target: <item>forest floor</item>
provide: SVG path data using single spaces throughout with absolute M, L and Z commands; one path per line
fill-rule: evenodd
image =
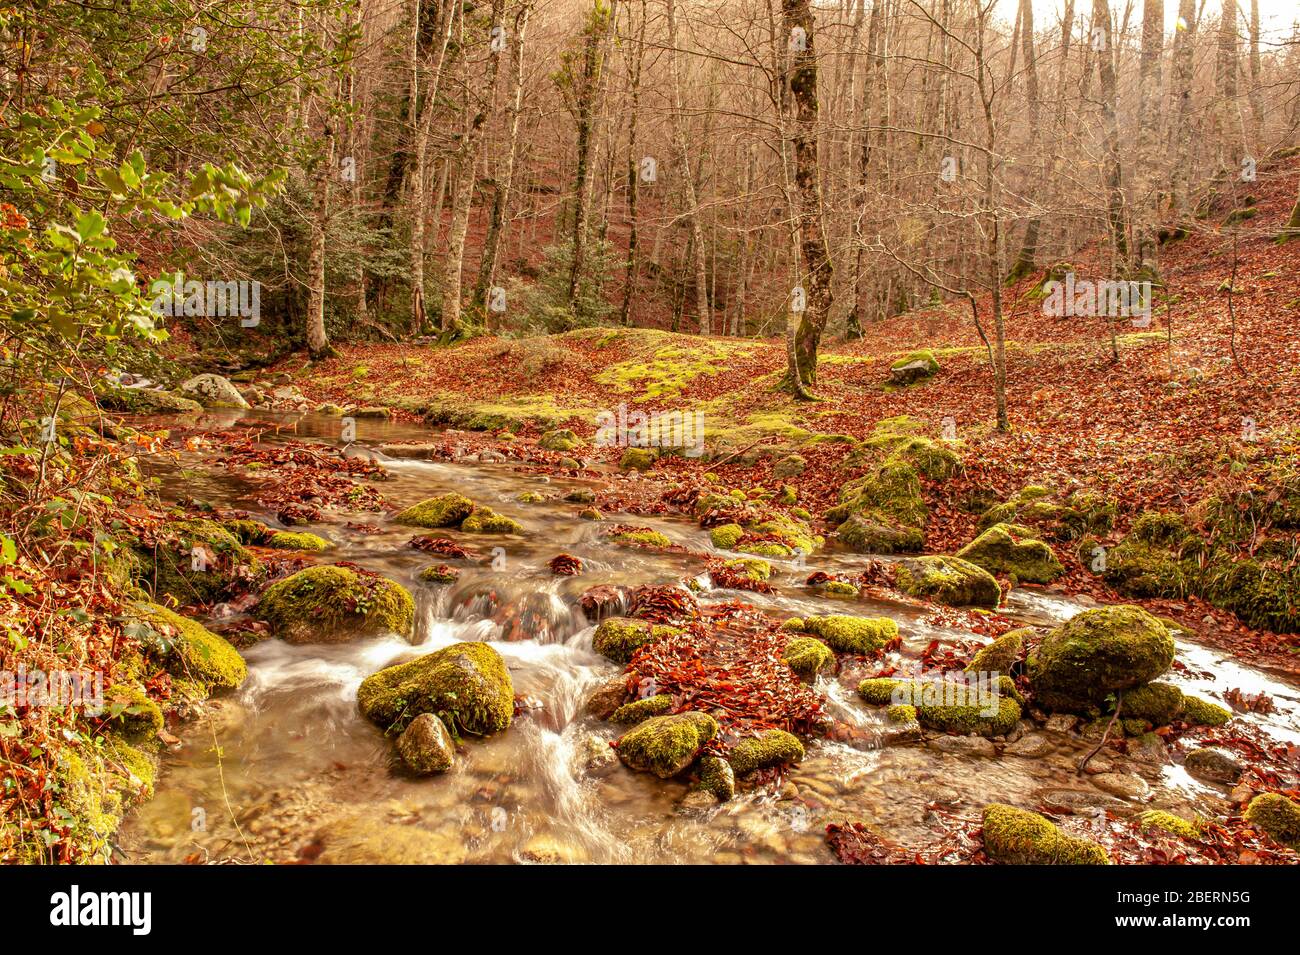
M 774 485 L 777 462 L 794 451 L 807 461 L 804 471 L 792 479 L 803 505 L 817 515 L 836 503 L 853 443 L 869 436 L 879 420 L 907 414 L 925 423 L 931 437 L 954 436 L 964 468 L 954 480 L 927 484 L 926 551 L 951 553 L 976 535 L 979 512 L 963 505 L 973 497 L 1005 499 L 1030 484 L 1100 492 L 1118 503 L 1118 517 L 1107 544 L 1121 540 L 1135 518 L 1147 511 L 1186 511 L 1205 495 L 1250 484 L 1257 464 L 1300 453 L 1300 273 L 1297 244 L 1274 241 L 1293 203 L 1300 161 L 1292 157 L 1255 185 L 1251 218 L 1233 230 L 1230 203 L 1215 205 L 1186 238 L 1165 244 L 1160 267 L 1169 294 L 1159 294 L 1150 325 L 1136 328 L 1128 319 L 1049 317 L 1035 294 L 1041 273 L 1006 290 L 1009 432 L 997 432 L 990 358 L 965 302 L 916 311 L 867 327 L 862 340 L 823 344 L 813 402 L 797 402 L 777 387 L 786 365 L 785 341 L 692 336 L 645 329 L 596 328 L 532 339 L 479 338 L 434 352 L 428 345 L 343 345 L 340 357 L 312 365 L 295 358 L 278 366 L 309 399 L 348 406 L 385 405 L 398 417 L 429 418 L 482 431 L 464 439 L 557 470 L 566 455 L 539 450 L 530 442 L 549 428 L 566 427 L 590 441 L 602 411 L 701 412 L 710 453 L 700 458 L 662 457 L 649 475 L 613 474 L 601 507 L 629 512 L 663 510 L 662 487 L 713 471 L 729 486 Z M 1226 613 L 1191 599 L 1150 601 L 1216 645 L 1293 672 L 1300 671 L 1297 638 L 1253 631 Z M 890 365 L 916 349 L 931 349 L 942 368 L 932 379 L 902 388 L 888 384 Z M 1056 546 L 1068 573 L 1055 587 L 1105 600 L 1120 599 L 1066 547 Z M 1072 259 L 1079 278 L 1105 275 L 1101 252 L 1087 248 Z M 580 465 L 616 464 L 622 448 L 585 448 Z M 978 303 L 986 334 L 991 334 L 987 296 Z

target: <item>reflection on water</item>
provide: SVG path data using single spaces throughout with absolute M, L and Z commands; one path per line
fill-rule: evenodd
M 576 519 L 577 506 L 558 501 L 523 506 L 515 501 L 526 490 L 563 491 L 584 481 L 551 481 L 497 465 L 386 461 L 392 477 L 381 490 L 393 505 L 455 490 L 523 521 L 529 533 L 518 540 L 446 532 L 483 555 L 483 561 L 461 562 L 462 578 L 454 586 L 432 586 L 416 580 L 417 571 L 435 560 L 407 546 L 413 530 L 389 524 L 382 515 L 340 515 L 340 522 L 302 528 L 330 537 L 338 545 L 329 557 L 353 561 L 403 582 L 418 596 L 417 633 L 411 643 L 391 637 L 340 645 L 292 646 L 272 639 L 246 650 L 250 677 L 242 688 L 185 730 L 184 743 L 166 756 L 156 793 L 122 828 L 122 851 L 133 862 L 178 862 L 186 858 L 292 862 L 796 862 L 832 861 L 822 835 L 828 821 L 864 819 L 901 845 L 923 845 L 934 837 L 929 804 L 973 815 L 989 800 L 1024 803 L 1043 793 L 1075 793 L 1069 798 L 1087 805 L 1107 798 L 1072 771 L 1088 747 L 1063 735 L 1048 734 L 1050 754 L 1036 759 L 941 750 L 925 744 L 882 746 L 880 712 L 859 703 L 850 680 L 822 677 L 828 710 L 833 718 L 859 731 L 852 742 L 817 741 L 780 785 L 742 794 L 723 806 L 697 807 L 681 784 L 623 770 L 608 743 L 617 729 L 581 714 L 585 696 L 620 669 L 591 651 L 591 626 L 578 607 L 578 595 L 593 585 L 659 582 L 695 575 L 702 569 L 697 557 L 620 548 L 604 542 L 597 523 Z M 436 778 L 414 778 L 401 767 L 391 742 L 355 711 L 355 690 L 366 676 L 392 663 L 463 640 L 488 640 L 505 656 L 517 693 L 533 705 L 506 733 L 462 746 L 454 769 Z M 922 623 L 923 611 L 902 604 L 846 603 L 813 597 L 799 585 L 811 569 L 852 569 L 861 558 L 833 553 L 815 555 L 815 568 L 775 563 L 776 595 L 707 591 L 704 601 L 741 598 L 782 616 L 832 612 L 885 613 L 899 620 L 904 656 L 915 656 L 932 640 L 968 640 L 971 635 Z M 1300 701 L 1295 690 L 1194 644 L 1180 643 L 1179 658 L 1189 665 L 1170 678 L 1204 697 L 1216 698 L 1231 686 L 1276 699 L 1278 710 L 1270 716 L 1249 716 L 1274 736 L 1295 740 Z M 244 478 L 204 468 L 198 457 L 187 455 L 185 475 L 164 474 L 164 487 L 223 507 L 248 507 L 255 486 Z M 1219 797 L 1175 766 L 1132 765 L 1156 787 L 1151 804 L 1185 809 Z M 1041 592 L 1017 591 L 1008 612 L 1029 624 L 1051 625 L 1084 608 Z M 707 535 L 693 524 L 666 518 L 635 518 L 697 551 L 712 551 Z M 364 419 L 358 422 L 360 441 L 429 440 L 421 428 Z M 303 416 L 286 435 L 336 441 L 339 419 Z M 546 564 L 557 552 L 582 557 L 586 572 L 578 577 L 552 577 Z M 380 525 L 379 534 L 349 530 L 345 518 Z

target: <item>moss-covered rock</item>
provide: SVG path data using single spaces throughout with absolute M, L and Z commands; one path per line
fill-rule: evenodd
M 516 496 L 517 503 L 528 504 L 539 503 L 545 500 L 544 495 L 536 491 L 525 491 Z
M 625 617 L 612 617 L 600 622 L 593 636 L 593 650 L 615 663 L 627 664 L 635 652 L 641 647 L 681 632 L 678 628 Z
M 460 575 L 460 570 L 445 564 L 429 565 L 422 569 L 417 576 L 420 581 L 437 584 L 448 584 L 456 582 Z
M 544 449 L 559 452 L 570 452 L 579 447 L 581 443 L 576 434 L 571 429 L 555 429 L 544 432 L 538 440 L 538 446 Z
M 695 789 L 712 794 L 720 803 L 730 800 L 735 795 L 735 774 L 729 761 L 717 756 L 705 755 L 698 760 L 698 778 Z
M 996 639 L 975 653 L 964 671 L 972 673 L 982 672 L 1008 674 L 1019 659 L 1024 647 L 1025 640 L 1033 633 L 1028 627 L 1011 631 Z
M 772 570 L 771 564 L 767 560 L 756 558 L 741 558 L 726 561 L 724 566 L 740 573 L 749 579 L 755 581 L 765 581 L 770 578 Z
M 744 535 L 744 530 L 741 525 L 734 523 L 729 523 L 712 528 L 710 532 L 710 538 L 714 547 L 726 550 L 734 549 Z
M 654 448 L 627 447 L 619 461 L 619 467 L 624 470 L 648 471 L 652 469 L 658 455 Z
M 921 725 L 934 730 L 961 735 L 976 734 L 987 737 L 1004 735 L 1014 729 L 1021 716 L 1021 707 L 1009 678 L 995 688 L 943 682 L 935 680 L 907 680 L 876 678 L 862 681 L 857 688 L 859 693 L 868 704 L 893 706 L 904 705 L 915 708 L 915 717 Z
M 909 552 L 923 546 L 923 527 L 927 514 L 917 469 L 906 461 L 890 458 L 867 474 L 845 484 L 839 491 L 840 503 L 826 513 L 827 520 L 838 524 L 837 534 L 842 543 L 858 552 L 892 553 Z
M 795 637 L 787 642 L 781 656 L 781 660 L 802 679 L 811 683 L 820 672 L 832 666 L 834 661 L 833 651 L 822 641 L 811 637 Z
M 889 382 L 895 385 L 904 386 L 928 379 L 939 372 L 940 366 L 930 350 L 925 349 L 912 352 L 900 358 L 891 364 Z
M 514 694 L 512 680 L 501 655 L 487 643 L 471 642 L 454 644 L 407 662 L 386 668 L 365 679 L 359 687 L 357 697 L 360 710 L 364 716 L 386 729 L 401 729 L 422 713 L 434 713 L 454 733 L 481 736 L 503 731 L 509 727 L 513 718 Z
M 497 513 L 490 508 L 479 506 L 461 523 L 461 530 L 470 533 L 495 534 L 509 534 L 518 535 L 524 532 L 523 526 L 512 518 Z
M 1194 589 L 1200 571 L 1193 555 L 1199 548 L 1199 539 L 1189 533 L 1180 515 L 1161 512 L 1147 512 L 1140 516 L 1121 543 L 1105 552 L 1102 577 L 1120 592 L 1136 597 L 1149 598 L 1159 597 L 1182 598 Z
M 1093 842 L 1067 835 L 1046 818 L 1036 813 L 1002 804 L 995 803 L 985 807 L 983 814 L 983 840 L 986 854 L 995 861 L 1008 864 L 1065 865 L 1097 865 L 1108 864 L 1110 860 L 1104 848 Z
M 864 512 L 851 515 L 836 528 L 836 537 L 845 546 L 858 553 L 873 554 L 918 553 L 924 546 L 924 533 L 920 528 L 901 526 L 879 515 Z
M 392 518 L 395 523 L 411 526 L 434 528 L 457 526 L 474 511 L 474 502 L 460 494 L 451 493 L 423 500 L 401 511 Z
M 1167 726 L 1180 715 L 1183 709 L 1183 693 L 1174 685 L 1161 682 L 1154 682 L 1123 693 L 1121 712 L 1123 717 L 1144 721 L 1152 726 Z
M 612 722 L 623 724 L 636 724 L 652 717 L 666 714 L 672 707 L 672 696 L 665 694 L 659 694 L 622 705 L 609 717 Z
M 156 544 L 149 546 L 142 544 L 135 546 L 136 566 L 141 585 L 158 597 L 171 596 L 182 604 L 216 602 L 235 582 L 256 580 L 266 572 L 263 565 L 233 534 L 215 521 L 204 519 L 189 519 L 167 523 L 159 530 Z
M 797 626 L 800 631 L 815 636 L 837 652 L 869 655 L 879 650 L 898 635 L 897 622 L 885 617 L 874 618 L 846 615 L 807 616 L 792 623 L 788 620 L 784 626 L 793 630 Z
M 1083 612 L 1048 634 L 1027 661 L 1027 668 L 1036 701 L 1047 708 L 1084 711 L 1102 705 L 1114 692 L 1128 690 L 1147 684 L 1168 670 L 1174 658 L 1174 642 L 1166 628 L 1154 617 L 1140 608 L 1132 606 L 1113 606 Z
M 714 736 L 719 728 L 716 720 L 708 714 L 693 711 L 678 714 L 654 717 L 640 724 L 618 740 L 616 745 L 619 759 L 631 769 L 653 773 L 661 778 L 670 778 L 690 766 L 700 751 Z
M 944 556 L 923 556 L 900 560 L 894 565 L 895 582 L 899 589 L 910 596 L 927 599 L 952 606 L 973 606 L 996 607 L 1001 599 L 1001 589 L 995 578 L 981 567 L 962 559 Z
M 609 539 L 615 543 L 636 546 L 664 548 L 672 546 L 671 540 L 663 534 L 648 528 L 619 529 L 611 534 Z
M 337 643 L 391 632 L 408 637 L 413 629 L 415 606 L 411 594 L 399 584 L 381 576 L 340 566 L 323 565 L 307 568 L 269 586 L 255 608 L 256 615 L 270 624 L 276 635 L 291 643 Z
M 1226 708 L 1190 695 L 1183 695 L 1180 717 L 1187 723 L 1192 725 L 1218 727 L 1224 725 L 1233 718 L 1232 712 Z M 1125 697 L 1125 703 L 1129 702 Z
M 798 738 L 787 732 L 777 729 L 762 731 L 757 737 L 745 738 L 732 747 L 728 760 L 736 776 L 742 777 L 756 770 L 784 764 L 801 762 L 806 752 Z
M 152 415 L 177 414 L 191 414 L 201 412 L 204 408 L 198 401 L 159 390 L 140 388 L 113 388 L 98 396 L 98 403 L 105 409 L 129 414 Z
M 304 532 L 285 532 L 274 532 L 267 541 L 266 546 L 279 549 L 310 551 L 322 551 L 330 548 L 334 545 L 329 541 L 315 534 Z
M 1244 819 L 1254 827 L 1262 831 L 1276 841 L 1290 848 L 1300 850 L 1300 804 L 1278 793 L 1263 793 L 1253 798 L 1244 814 Z
M 1047 584 L 1064 574 L 1064 569 L 1049 546 L 1031 535 L 1028 531 L 1016 525 L 997 524 L 980 534 L 977 538 L 957 552 L 957 557 L 970 562 L 993 574 L 1009 574 L 1018 582 Z
M 859 587 L 847 581 L 831 580 L 814 586 L 818 587 L 823 596 L 834 598 L 856 599 L 862 594 Z
M 1166 811 L 1155 809 L 1150 809 L 1142 812 L 1139 816 L 1139 825 L 1146 830 L 1156 830 L 1172 834 L 1184 839 L 1195 839 L 1199 837 L 1199 829 L 1195 824 Z
M 237 650 L 221 637 L 211 632 L 199 623 L 158 605 L 149 603 L 139 603 L 134 606 L 132 615 L 158 633 L 165 647 L 162 658 L 165 667 L 173 677 L 189 681 L 207 692 L 238 687 L 247 678 L 247 666 Z
M 1000 523 L 1013 524 L 1030 528 L 1045 538 L 1058 541 L 1075 540 L 1087 534 L 1108 533 L 1114 522 L 1117 507 L 1114 501 L 1093 491 L 1075 491 L 1063 501 L 1048 488 L 1040 485 L 1029 485 L 1005 502 L 989 507 L 981 516 L 978 527 L 982 531 Z
M 221 522 L 221 526 L 227 530 L 241 543 L 247 545 L 265 545 L 276 532 L 265 524 L 259 521 L 245 518 L 246 519 L 232 519 Z

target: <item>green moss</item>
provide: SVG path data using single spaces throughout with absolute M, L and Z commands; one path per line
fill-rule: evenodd
M 960 735 L 977 734 L 988 737 L 1004 735 L 1014 729 L 1021 716 L 1021 709 L 1013 683 L 1009 686 L 1000 682 L 995 697 L 990 690 L 987 697 L 980 698 L 978 689 L 961 684 L 946 684 L 930 680 L 912 681 L 892 679 L 867 679 L 858 684 L 858 693 L 867 702 L 876 705 L 903 705 L 915 707 L 917 721 L 927 728 Z
M 842 597 L 855 599 L 860 596 L 860 589 L 856 586 L 848 582 L 843 581 L 831 580 L 821 585 L 821 591 L 825 596 L 834 597 Z
M 804 680 L 811 682 L 819 672 L 833 665 L 834 655 L 830 648 L 820 640 L 810 637 L 796 637 L 787 642 L 781 656 L 782 661 Z
M 980 672 L 1009 674 L 1014 664 L 1018 661 L 1023 650 L 1025 639 L 1034 632 L 1027 627 L 1006 633 L 977 651 L 964 671 L 974 673 Z
M 236 580 L 255 580 L 266 572 L 260 561 L 229 531 L 216 522 L 204 518 L 170 522 L 159 530 L 157 543 L 154 547 L 138 546 L 136 552 L 142 584 L 156 596 L 170 595 L 182 604 L 216 602 Z
M 474 505 L 472 501 L 460 494 L 451 493 L 423 500 L 395 515 L 392 519 L 395 523 L 411 526 L 434 528 L 446 527 L 458 525 L 474 511 Z
M 1213 559 L 1199 588 L 1201 594 L 1216 606 L 1231 611 L 1250 627 L 1282 633 L 1300 632 L 1300 567 L 1288 557 L 1279 555 L 1271 559 L 1244 559 L 1234 554 L 1218 553 Z
M 752 581 L 765 581 L 769 579 L 772 571 L 771 565 L 767 560 L 751 558 L 742 558 L 725 561 L 724 566 L 741 572 Z
M 610 540 L 615 543 L 642 546 L 664 548 L 672 546 L 671 540 L 661 533 L 650 529 L 642 528 L 638 529 L 621 531 L 610 536 Z
M 924 524 L 927 515 L 917 469 L 904 461 L 889 460 L 872 471 L 843 485 L 839 492 L 840 504 L 826 513 L 827 520 L 838 523 L 843 521 L 853 514 L 864 513 L 878 516 L 895 525 L 919 527 Z
M 643 722 L 620 738 L 616 744 L 619 757 L 632 770 L 651 772 L 662 778 L 670 778 L 688 767 L 705 744 L 713 738 L 719 728 L 716 720 L 708 714 L 693 711 L 684 713 L 654 717 Z
M 741 544 L 736 548 L 739 552 L 752 554 L 759 557 L 778 559 L 793 556 L 794 551 L 786 545 L 773 542 L 755 542 L 757 543 Z
M 919 723 L 917 711 L 915 707 L 909 704 L 892 704 L 886 708 L 886 716 L 891 723 L 898 724 L 904 724 Z
M 916 558 L 904 559 L 894 565 L 895 581 L 898 588 L 910 596 L 927 599 L 952 606 L 973 606 L 996 607 L 1001 600 L 1001 589 L 995 578 L 981 567 L 962 559 L 943 556 L 924 556 Z
M 891 379 L 897 383 L 908 384 L 930 378 L 941 369 L 932 351 L 925 349 L 911 352 L 892 363 L 890 367 L 891 373 Z
M 1166 811 L 1155 809 L 1143 811 L 1139 816 L 1139 823 L 1142 828 L 1148 830 L 1158 830 L 1172 834 L 1184 839 L 1195 839 L 1199 837 L 1199 829 L 1195 824 Z
M 105 409 L 131 414 L 152 415 L 175 414 L 191 414 L 200 412 L 204 409 L 200 403 L 187 398 L 156 390 L 141 388 L 113 388 L 98 396 L 98 404 Z
M 273 584 L 264 592 L 255 610 L 258 617 L 267 621 L 277 635 L 291 643 L 334 643 L 391 632 L 408 637 L 413 630 L 415 606 L 411 594 L 399 584 L 378 575 L 358 572 L 348 567 L 324 565 L 307 568 Z
M 447 584 L 456 582 L 459 578 L 460 574 L 459 570 L 444 564 L 426 566 L 419 572 L 418 579 L 424 582 L 439 584 Z
M 1102 705 L 1111 694 L 1147 684 L 1168 670 L 1174 658 L 1174 642 L 1169 633 L 1159 621 L 1141 608 L 1130 606 L 1113 606 L 1083 612 L 1048 634 L 1026 664 L 1036 700 L 1042 706 L 1065 710 L 1085 709 Z
M 240 543 L 245 544 L 261 545 L 268 541 L 275 532 L 262 522 L 250 519 L 234 519 L 222 521 L 222 526 L 232 534 Z
M 718 756 L 706 755 L 698 760 L 698 780 L 696 786 L 698 790 L 710 793 L 720 802 L 725 802 L 735 795 L 735 774 L 730 763 Z
M 659 694 L 622 705 L 609 717 L 612 722 L 623 724 L 634 724 L 639 723 L 649 718 L 667 713 L 672 707 L 672 697 L 665 694 Z
M 536 491 L 527 491 L 520 494 L 516 497 L 516 501 L 520 503 L 527 504 L 539 503 L 545 500 L 544 495 Z
M 1193 589 L 1198 573 L 1196 562 L 1191 558 L 1198 546 L 1195 537 L 1188 532 L 1181 517 L 1172 513 L 1146 512 L 1138 518 L 1123 542 L 1106 552 L 1103 578 L 1119 591 L 1133 596 L 1183 598 Z
M 1246 821 L 1278 842 L 1293 849 L 1300 850 L 1300 804 L 1278 793 L 1263 793 L 1253 798 L 1243 815 Z
M 1048 545 L 1025 534 L 1017 525 L 997 524 L 982 533 L 973 541 L 957 552 L 957 557 L 970 562 L 994 574 L 1009 574 L 1018 581 L 1033 583 L 1049 583 L 1064 573 L 1064 568 Z
M 898 635 L 898 627 L 895 621 L 886 617 L 873 618 L 844 615 L 826 615 L 802 618 L 802 627 L 805 632 L 817 637 L 837 652 L 869 655 L 879 650 Z
M 461 530 L 470 533 L 497 534 L 522 534 L 525 530 L 520 523 L 509 517 L 498 514 L 490 508 L 480 506 L 476 506 L 471 514 L 462 521 Z
M 160 706 L 148 696 L 140 686 L 132 684 L 116 684 L 105 691 L 105 702 L 110 725 L 125 738 L 131 740 L 152 739 L 163 729 L 164 719 Z
M 777 729 L 762 731 L 757 737 L 744 739 L 731 748 L 728 760 L 736 776 L 741 777 L 758 769 L 783 764 L 801 762 L 806 752 L 798 738 L 787 732 Z
M 844 520 L 836 529 L 837 539 L 845 546 L 858 553 L 876 554 L 917 553 L 924 547 L 924 534 L 919 528 L 898 526 L 888 519 L 877 514 L 857 513 Z
M 598 509 L 591 507 L 583 508 L 579 513 L 579 518 L 583 520 L 595 521 L 599 521 L 603 519 L 603 515 Z
M 1184 699 L 1181 690 L 1171 684 L 1159 682 L 1154 682 L 1124 693 L 1121 708 L 1121 716 L 1146 722 L 1152 726 L 1167 726 L 1184 711 Z
M 1046 818 L 1036 813 L 997 803 L 985 807 L 983 814 L 983 838 L 986 854 L 995 861 L 1010 864 L 1091 865 L 1109 864 L 1109 859 L 1103 847 L 1091 841 L 1068 836 Z
M 315 534 L 304 532 L 276 532 L 268 539 L 266 546 L 281 549 L 307 551 L 322 551 L 330 548 L 334 545 L 329 541 Z
M 1233 713 L 1226 708 L 1191 695 L 1183 695 L 1181 717 L 1186 722 L 1192 725 L 1217 727 L 1225 724 L 1233 718 Z M 1128 702 L 1127 695 L 1124 702 L 1126 706 Z
M 647 471 L 652 469 L 658 455 L 654 448 L 627 447 L 619 461 L 619 467 L 624 470 L 630 470 Z
M 569 452 L 579 447 L 581 443 L 576 434 L 571 429 L 557 429 L 544 432 L 538 440 L 538 446 L 544 449 L 559 452 Z
M 505 730 L 513 722 L 514 692 L 512 680 L 501 655 L 487 643 L 471 642 L 454 644 L 407 662 L 383 669 L 364 680 L 357 691 L 358 704 L 364 716 L 390 731 L 400 730 L 421 713 L 434 713 L 454 733 L 481 736 Z
M 209 631 L 196 621 L 183 617 L 168 609 L 151 603 L 139 603 L 134 606 L 133 615 L 159 633 L 168 646 L 163 659 L 166 668 L 173 676 L 188 679 L 207 692 L 238 687 L 247 677 L 247 666 L 237 650 L 221 637 Z
M 655 625 L 644 621 L 621 617 L 613 617 L 600 622 L 593 636 L 593 650 L 616 663 L 626 664 L 640 647 L 682 632 L 677 628 L 666 625 Z

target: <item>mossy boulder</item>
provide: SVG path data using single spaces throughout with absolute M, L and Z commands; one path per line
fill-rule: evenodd
M 914 708 L 917 721 L 926 728 L 961 735 L 976 734 L 987 737 L 1004 735 L 1014 729 L 1021 716 L 1021 707 L 1013 684 L 1008 677 L 994 688 L 929 680 L 909 680 L 877 678 L 862 681 L 856 689 L 865 701 L 874 705 L 907 706 Z
M 517 503 L 528 504 L 540 503 L 545 500 L 544 495 L 536 491 L 525 491 L 516 496 Z
M 422 713 L 434 713 L 453 733 L 481 736 L 503 731 L 511 725 L 514 708 L 514 691 L 510 674 L 500 653 L 486 643 L 471 642 L 453 644 L 413 660 L 383 669 L 364 680 L 358 689 L 357 698 L 361 714 L 387 730 L 402 729 Z
M 315 534 L 304 532 L 288 532 L 283 531 L 273 533 L 266 542 L 266 546 L 278 549 L 308 551 L 322 551 L 330 548 L 334 545 L 329 541 Z
M 873 618 L 847 615 L 823 615 L 785 621 L 783 627 L 815 636 L 836 652 L 869 655 L 878 651 L 898 635 L 898 626 L 894 620 L 884 617 Z
M 661 533 L 648 528 L 626 528 L 618 530 L 611 534 L 609 539 L 614 543 L 628 545 L 661 548 L 672 547 L 672 542 L 668 537 Z
M 1233 715 L 1229 709 L 1194 696 L 1184 695 L 1182 701 L 1182 709 L 1179 715 L 1186 722 L 1192 725 L 1217 727 L 1225 724 L 1232 719 Z
M 245 518 L 226 520 L 222 522 L 221 526 L 230 532 L 241 543 L 247 545 L 265 545 L 277 532 L 262 522 L 252 519 Z
M 538 440 L 538 446 L 544 449 L 559 452 L 570 452 L 579 447 L 581 443 L 576 434 L 571 429 L 555 429 L 544 432 Z
M 1189 533 L 1181 516 L 1162 512 L 1147 512 L 1140 516 L 1121 543 L 1105 552 L 1101 573 L 1106 582 L 1122 593 L 1141 598 L 1182 598 L 1194 589 L 1200 571 L 1195 556 L 1200 539 Z
M 981 531 L 1000 523 L 1012 524 L 1028 527 L 1045 538 L 1058 541 L 1075 540 L 1089 533 L 1096 534 L 1108 532 L 1113 525 L 1116 513 L 1115 501 L 1091 491 L 1075 491 L 1063 501 L 1046 486 L 1028 485 L 1006 502 L 990 507 L 982 514 L 978 525 Z
M 1031 532 L 1017 525 L 995 524 L 957 552 L 957 557 L 970 562 L 993 574 L 1007 574 L 1019 582 L 1047 584 L 1064 574 L 1064 568 L 1048 545 L 1032 536 Z
M 1263 793 L 1253 798 L 1243 815 L 1246 821 L 1276 841 L 1292 849 L 1300 850 L 1300 804 L 1278 793 Z
M 820 672 L 832 666 L 834 661 L 834 653 L 824 642 L 812 637 L 795 637 L 788 641 L 782 653 L 781 660 L 802 679 L 811 683 Z
M 1142 811 L 1139 816 L 1139 825 L 1146 830 L 1155 830 L 1171 834 L 1184 839 L 1196 839 L 1199 835 L 1199 829 L 1195 824 L 1166 811 L 1155 809 Z
M 411 526 L 434 528 L 448 527 L 458 525 L 473 512 L 475 505 L 470 499 L 459 494 L 451 493 L 423 500 L 401 511 L 392 518 L 395 523 Z
M 162 658 L 165 669 L 176 679 L 186 681 L 208 692 L 239 687 L 247 677 L 247 666 L 237 650 L 226 640 L 206 629 L 203 625 L 156 604 L 140 603 L 134 606 L 132 615 L 158 633 L 166 647 Z
M 1049 633 L 1027 661 L 1027 668 L 1035 698 L 1040 705 L 1053 709 L 1087 711 L 1101 705 L 1114 693 L 1145 685 L 1167 671 L 1172 664 L 1175 650 L 1174 641 L 1168 631 L 1155 617 L 1135 606 L 1113 606 L 1083 612 Z
M 758 582 L 766 581 L 770 578 L 772 570 L 771 564 L 766 560 L 758 558 L 741 558 L 725 561 L 724 566 L 741 574 L 750 580 Z
M 940 365 L 929 349 L 915 351 L 900 358 L 891 364 L 889 380 L 891 384 L 904 386 L 930 378 L 940 371 Z
M 203 411 L 203 406 L 198 401 L 159 390 L 140 388 L 113 388 L 98 396 L 99 405 L 108 410 L 131 414 L 149 415 L 190 414 Z
M 171 596 L 182 604 L 216 602 L 237 582 L 255 581 L 266 572 L 262 564 L 228 529 L 209 519 L 188 519 L 168 523 L 159 530 L 154 546 L 136 545 L 135 550 L 140 584 L 156 596 Z
M 964 671 L 972 673 L 985 672 L 990 673 L 1009 674 L 1013 666 L 1019 659 L 1023 650 L 1026 638 L 1034 632 L 1028 628 L 1011 631 L 996 639 L 975 653 Z
M 729 523 L 712 528 L 710 532 L 710 538 L 713 546 L 719 549 L 728 550 L 734 549 L 744 535 L 744 530 L 741 525 L 734 523 Z
M 248 409 L 250 406 L 233 383 L 221 376 L 209 373 L 204 373 L 191 378 L 179 385 L 181 392 L 208 408 L 223 408 Z
M 952 606 L 973 606 L 996 607 L 1001 599 L 1001 589 L 996 579 L 984 569 L 968 561 L 959 558 L 943 556 L 923 556 L 903 559 L 894 564 L 895 582 L 900 590 L 909 595 Z
M 627 447 L 619 461 L 619 467 L 624 470 L 648 471 L 652 469 L 658 455 L 654 448 Z
M 611 722 L 623 724 L 636 724 L 652 717 L 663 715 L 672 708 L 672 696 L 665 694 L 659 694 L 621 705 L 609 718 Z
M 860 550 L 861 533 L 874 524 L 907 542 L 914 539 L 904 532 L 912 529 L 919 537 L 927 516 L 917 468 L 905 461 L 891 458 L 869 472 L 843 485 L 839 492 L 840 503 L 827 512 L 826 519 L 839 525 L 839 537 L 843 543 L 855 550 Z M 862 516 L 862 528 L 844 528 L 843 524 L 856 515 Z M 879 536 L 887 543 L 891 534 L 880 532 Z M 904 552 L 897 549 L 876 552 Z
M 523 526 L 512 518 L 497 513 L 490 508 L 479 506 L 461 523 L 461 530 L 470 533 L 495 534 L 507 534 L 518 535 L 524 532 Z
M 136 741 L 153 739 L 164 726 L 164 718 L 160 706 L 147 695 L 138 684 L 116 684 L 104 691 L 106 714 L 109 724 L 127 740 Z
M 615 663 L 627 664 L 635 652 L 641 647 L 681 632 L 679 628 L 625 617 L 612 617 L 600 622 L 593 636 L 593 650 Z
M 1144 721 L 1152 726 L 1167 726 L 1183 712 L 1183 694 L 1179 688 L 1171 684 L 1160 682 L 1153 682 L 1124 693 L 1121 706 L 1121 714 L 1124 718 Z
M 924 546 L 924 533 L 920 528 L 901 526 L 882 516 L 865 512 L 852 515 L 837 527 L 836 537 L 846 547 L 858 553 L 873 554 L 895 554 L 919 552 Z
M 983 815 L 983 840 L 986 854 L 995 861 L 1007 864 L 1059 865 L 1108 865 L 1110 861 L 1104 848 L 1091 841 L 1067 835 L 1048 819 L 1036 813 L 1003 804 L 994 803 L 984 808 Z
M 719 728 L 717 721 L 708 714 L 693 711 L 677 714 L 654 717 L 641 723 L 618 740 L 616 745 L 619 758 L 627 766 L 636 771 L 650 772 L 661 778 L 669 778 L 683 771 L 694 762 L 701 749 L 715 736 Z
M 411 594 L 399 584 L 381 576 L 340 566 L 323 565 L 307 568 L 269 586 L 255 608 L 256 615 L 270 624 L 276 635 L 291 643 L 336 643 L 387 633 L 409 636 L 413 630 L 415 606 Z
M 733 746 L 728 756 L 728 761 L 737 777 L 742 777 L 756 770 L 784 764 L 801 762 L 805 754 L 804 747 L 796 736 L 778 729 L 762 731 L 758 736 L 742 740 Z
M 721 757 L 709 755 L 705 755 L 698 760 L 698 777 L 695 789 L 712 794 L 720 803 L 730 800 L 735 795 L 735 773 L 730 763 Z

